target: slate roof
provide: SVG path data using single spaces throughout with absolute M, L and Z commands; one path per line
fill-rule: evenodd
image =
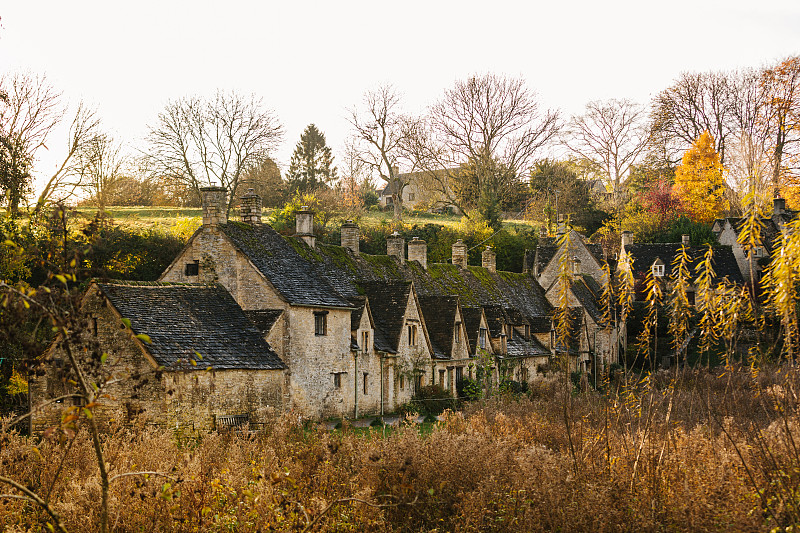
M 354 309 L 351 313 L 351 331 L 355 331 L 359 328 L 364 311 L 366 307 L 366 298 L 362 297 L 354 297 L 347 300 Z
M 299 252 L 306 252 L 310 257 L 313 252 L 303 241 L 291 238 L 286 239 L 269 226 L 264 224 L 255 226 L 236 222 L 229 222 L 218 226 L 222 231 L 273 285 L 283 297 L 293 305 L 320 307 L 349 308 L 350 304 L 332 287 L 325 278 L 314 276 L 311 261 Z
M 537 272 L 541 273 L 552 260 L 559 248 L 556 244 L 545 244 L 536 246 L 535 260 L 534 258 Z
M 763 245 L 766 249 L 768 254 L 772 254 L 777 239 L 781 232 L 779 227 L 772 218 L 763 218 L 759 220 L 762 224 L 761 233 L 761 240 Z M 744 219 L 740 217 L 730 217 L 725 219 L 721 219 L 722 225 L 720 232 L 725 228 L 724 221 L 729 222 L 737 238 L 740 234 Z
M 158 364 L 168 368 L 191 358 L 197 360 L 197 366 L 184 365 L 190 369 L 202 369 L 210 367 L 217 369 L 285 369 L 285 365 L 264 339 L 261 333 L 245 314 L 227 290 L 220 285 L 167 284 L 138 284 L 134 282 L 96 283 L 99 288 L 121 316 L 130 320 L 134 334 L 147 334 L 152 344 L 143 344 Z M 202 354 L 202 360 L 196 357 L 195 352 Z
M 435 353 L 439 353 L 446 358 L 452 357 L 452 348 L 454 336 L 456 314 L 458 307 L 458 296 L 444 296 L 438 297 L 428 296 L 419 298 L 420 305 Z
M 475 354 L 478 340 L 482 313 L 482 309 L 478 307 L 462 307 L 462 316 L 464 320 L 464 325 L 467 333 L 467 337 L 469 344 L 469 354 Z
M 538 356 L 550 356 L 550 351 L 546 348 L 534 337 L 527 339 L 523 338 L 521 335 L 515 334 L 512 339 L 507 340 L 507 355 L 513 357 Z
M 283 310 L 279 309 L 264 309 L 262 310 L 252 310 L 244 311 L 244 313 L 247 317 L 263 335 L 268 334 L 279 317 L 283 314 Z
M 485 305 L 483 308 L 488 324 L 490 336 L 496 338 L 505 333 L 504 328 L 505 324 L 509 323 L 509 320 L 502 306 L 494 305 Z
M 625 246 L 625 250 L 633 259 L 632 267 L 635 278 L 645 277 L 646 272 L 658 258 L 664 263 L 664 276 L 669 277 L 672 272 L 672 261 L 682 248 L 682 243 L 635 243 Z M 732 283 L 744 284 L 744 280 L 730 246 L 713 246 L 712 262 L 716 279 L 720 280 L 727 277 Z M 688 254 L 691 260 L 691 266 L 693 273 L 702 260 L 707 250 L 707 246 L 693 246 L 688 248 Z
M 540 333 L 550 333 L 552 326 L 552 316 L 537 316 L 535 317 L 529 317 L 529 321 L 531 326 L 531 334 Z
M 366 295 L 370 302 L 370 307 L 375 323 L 375 334 L 374 345 L 377 350 L 393 353 L 397 353 L 399 341 L 404 323 L 404 314 L 408 302 L 411 289 L 411 283 L 402 282 L 379 282 L 365 283 L 363 287 Z M 419 339 L 423 339 L 424 333 L 419 331 Z
M 603 325 L 603 314 L 601 302 L 602 296 L 602 288 L 590 275 L 583 275 L 578 279 L 573 281 L 571 288 L 573 294 L 590 315 L 596 324 Z

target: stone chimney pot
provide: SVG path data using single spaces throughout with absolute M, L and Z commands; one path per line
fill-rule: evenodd
M 487 248 L 482 252 L 482 266 L 491 272 L 496 272 L 496 254 L 489 245 L 485 247 Z
M 396 230 L 391 236 L 387 238 L 387 255 L 395 257 L 402 263 L 405 259 L 405 241 Z
M 427 269 L 427 246 L 426 241 L 414 236 L 408 244 L 408 261 L 418 261 L 423 268 L 423 269 Z
M 784 198 L 773 198 L 773 216 L 785 214 L 785 202 L 786 202 Z
M 359 253 L 360 230 L 358 225 L 351 220 L 347 220 L 341 227 L 341 246 L 349 249 L 355 254 Z
M 315 248 L 315 237 L 313 229 L 313 224 L 314 212 L 307 206 L 302 206 L 300 210 L 295 213 L 296 217 L 296 232 L 295 236 L 302 238 L 311 248 Z
M 240 212 L 241 222 L 253 225 L 257 225 L 261 224 L 262 210 L 262 201 L 260 196 L 255 193 L 253 188 L 249 188 L 246 194 L 240 198 Z
M 682 237 L 682 245 L 685 246 L 690 246 L 690 235 L 686 234 L 683 234 Z
M 213 186 L 200 188 L 202 200 L 203 226 L 227 223 L 227 199 L 226 190 L 224 187 Z
M 457 242 L 452 245 L 452 264 L 456 265 L 462 268 L 466 268 L 468 262 L 467 251 L 467 247 L 460 238 Z
M 633 244 L 633 233 L 629 231 L 623 231 L 621 235 L 621 242 L 622 246 L 628 246 L 632 244 Z

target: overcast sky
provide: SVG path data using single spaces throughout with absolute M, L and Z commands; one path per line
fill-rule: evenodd
M 338 152 L 349 133 L 346 110 L 359 102 L 364 91 L 389 81 L 403 94 L 406 111 L 420 112 L 458 79 L 487 72 L 523 77 L 539 96 L 542 106 L 561 109 L 566 115 L 580 111 L 588 100 L 626 97 L 645 103 L 683 72 L 761 66 L 800 52 L 800 1 L 597 1 L 404 1 L 270 2 L 140 0 L 136 2 L 0 0 L 0 72 L 22 69 L 44 74 L 72 102 L 83 100 L 96 107 L 106 129 L 133 147 L 141 147 L 144 133 L 168 100 L 190 95 L 211 95 L 218 89 L 257 93 L 285 125 L 285 140 L 275 156 L 285 170 L 301 131 L 314 122 Z M 38 171 L 43 174 L 51 171 L 66 139 L 50 138 L 50 154 L 41 154 Z

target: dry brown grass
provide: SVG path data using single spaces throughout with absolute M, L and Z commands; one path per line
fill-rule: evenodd
M 677 375 L 664 373 L 631 387 L 608 385 L 614 394 L 587 393 L 576 395 L 557 380 L 537 384 L 530 400 L 498 397 L 449 416 L 426 436 L 413 427 L 402 427 L 383 438 L 380 433 L 334 432 L 299 426 L 287 418 L 277 419 L 265 433 L 251 436 L 208 434 L 194 441 L 162 429 L 111 428 L 103 443 L 111 475 L 127 471 L 158 471 L 168 476 L 127 476 L 111 483 L 110 520 L 115 531 L 299 531 L 316 518 L 315 531 L 760 531 L 798 522 L 800 471 L 796 440 L 800 433 L 796 393 L 797 371 L 786 368 L 754 373 L 744 368 L 723 373 L 687 372 Z M 71 444 L 56 433 L 38 440 L 7 434 L 0 450 L 0 471 L 48 497 L 71 531 L 94 531 L 98 520 L 99 480 L 88 434 L 80 431 Z M 47 519 L 40 509 L 15 499 L 0 499 L 0 524 L 9 531 L 39 531 Z

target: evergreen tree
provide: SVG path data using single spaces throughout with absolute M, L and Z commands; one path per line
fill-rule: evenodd
M 333 163 L 333 157 L 330 147 L 327 146 L 324 134 L 320 132 L 314 124 L 310 124 L 303 133 L 296 147 L 291 160 L 287 178 L 290 190 L 304 192 L 312 191 L 323 186 L 327 187 L 335 180 L 337 170 Z
M 684 154 L 681 164 L 675 171 L 675 185 L 682 202 L 691 219 L 697 222 L 711 222 L 729 207 L 725 195 L 725 185 L 720 157 L 716 151 L 714 137 L 706 130 L 693 144 L 691 148 Z

